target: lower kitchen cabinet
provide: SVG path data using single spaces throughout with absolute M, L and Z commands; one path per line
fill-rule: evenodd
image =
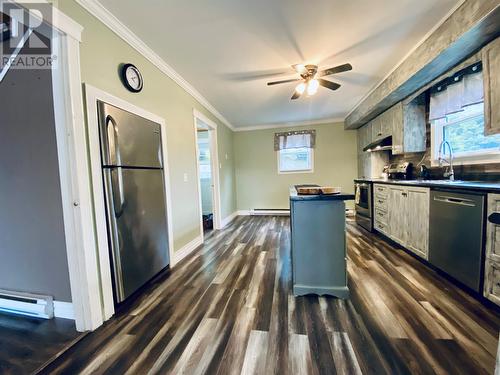
M 484 296 L 496 304 L 500 305 L 500 225 L 494 223 L 487 219 L 486 230 L 486 252 L 484 288 Z M 487 217 L 495 213 L 500 213 L 500 194 L 488 194 Z
M 375 229 L 386 235 L 393 240 L 424 259 L 428 259 L 429 233 L 429 222 L 430 188 L 412 187 L 400 185 L 392 185 L 374 184 L 374 223 Z M 378 190 L 387 192 L 385 196 L 376 195 Z
M 402 186 L 392 186 L 389 188 L 388 203 L 387 201 L 388 211 L 389 236 L 395 241 L 403 245 L 406 243 L 407 233 L 408 213 L 407 206 L 407 189 Z
M 489 258 L 486 259 L 485 268 L 484 291 L 484 296 L 491 301 L 500 306 L 500 262 L 497 262 Z
M 407 210 L 408 214 L 407 219 L 407 230 L 406 247 L 418 255 L 425 259 L 428 259 L 429 234 L 430 200 L 430 191 L 426 188 L 412 188 L 407 188 Z

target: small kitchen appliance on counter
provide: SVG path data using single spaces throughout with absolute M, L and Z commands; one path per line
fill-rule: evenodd
M 412 163 L 410 162 L 403 162 L 401 163 L 396 163 L 390 164 L 387 170 L 388 176 L 389 179 L 394 180 L 408 180 L 412 178 Z

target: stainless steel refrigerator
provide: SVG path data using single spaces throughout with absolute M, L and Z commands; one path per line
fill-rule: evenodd
M 115 300 L 119 304 L 169 264 L 168 237 L 163 169 L 160 125 L 139 116 L 105 103 L 98 102 L 102 170 L 102 174 L 105 190 L 108 232 L 112 269 Z

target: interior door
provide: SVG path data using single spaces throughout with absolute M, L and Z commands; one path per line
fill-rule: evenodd
M 110 168 L 105 170 L 105 177 L 108 200 L 108 218 L 112 231 L 112 258 L 114 269 L 114 278 L 117 301 L 121 302 L 169 264 L 168 237 L 164 194 L 163 173 L 162 169 L 140 169 Z

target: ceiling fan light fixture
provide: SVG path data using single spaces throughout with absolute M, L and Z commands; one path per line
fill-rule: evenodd
M 300 83 L 296 86 L 295 91 L 299 94 L 303 94 L 306 88 L 306 84 L 303 82 Z
M 313 79 L 309 81 L 307 87 L 307 95 L 310 96 L 311 96 L 317 93 L 319 87 L 319 83 L 317 79 Z

